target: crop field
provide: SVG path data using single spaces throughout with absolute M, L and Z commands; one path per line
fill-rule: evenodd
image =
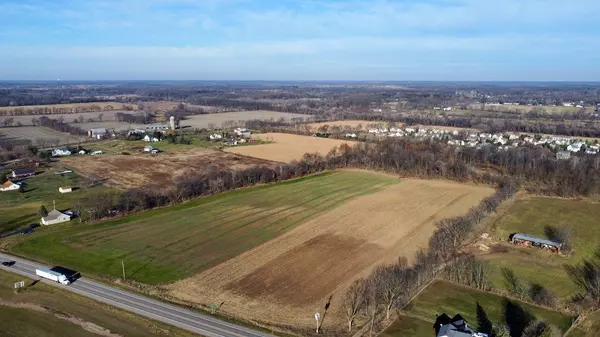
M 223 123 L 232 122 L 243 127 L 245 121 L 257 119 L 262 120 L 278 120 L 282 118 L 288 120 L 295 118 L 302 118 L 304 119 L 310 117 L 309 115 L 296 114 L 262 110 L 255 111 L 245 111 L 209 114 L 190 116 L 186 119 L 181 121 L 181 127 L 189 126 L 195 128 L 209 128 L 214 125 L 217 128 L 223 127 Z
M 190 172 L 195 173 L 217 169 L 222 170 L 230 170 L 241 169 L 254 166 L 268 166 L 274 163 L 265 160 L 243 156 L 193 145 L 172 145 L 165 142 L 153 143 L 153 146 L 167 152 L 154 155 L 147 153 L 140 153 L 146 144 L 142 142 L 118 142 L 111 141 L 94 144 L 93 149 L 103 151 L 107 155 L 95 156 L 81 156 L 65 157 L 60 160 L 63 164 L 90 178 L 103 180 L 106 185 L 121 188 L 126 188 L 148 186 L 157 186 L 168 187 L 178 177 Z M 122 155 L 123 152 L 131 153 L 131 155 Z M 135 143 L 137 147 L 128 144 Z
M 0 330 L 3 337 L 92 337 L 105 336 L 109 337 L 126 336 L 138 337 L 155 336 L 190 337 L 196 335 L 159 323 L 126 312 L 58 288 L 40 282 L 22 289 L 17 293 L 12 288 L 13 283 L 24 280 L 26 285 L 30 285 L 33 281 L 17 275 L 0 270 Z
M 18 106 L 12 106 L 0 107 L 0 112 L 8 111 L 21 110 L 25 111 L 29 110 L 46 109 L 68 109 L 74 111 L 77 109 L 85 109 L 94 106 L 104 109 L 109 106 L 115 110 L 119 109 L 123 109 L 125 105 L 129 106 L 135 109 L 138 107 L 135 105 L 129 104 L 125 104 L 114 102 L 90 102 L 88 103 L 78 103 L 62 104 L 40 105 Z
M 31 141 L 33 145 L 40 145 L 40 141 L 46 142 L 52 140 L 59 140 L 59 144 L 66 144 L 73 143 L 84 140 L 85 137 L 76 136 L 46 128 L 37 126 L 36 127 L 30 126 L 32 127 L 16 127 L 0 128 L 0 140 L 9 140 L 17 142 L 24 141 Z
M 489 261 L 494 267 L 492 275 L 493 285 L 499 288 L 504 288 L 504 281 L 502 277 L 501 268 L 510 268 L 526 283 L 538 283 L 557 293 L 561 297 L 565 298 L 573 294 L 577 290 L 562 265 L 576 263 L 582 259 L 593 255 L 600 241 L 600 231 L 598 231 L 598 220 L 600 216 L 600 204 L 586 200 L 575 200 L 541 197 L 526 197 L 516 202 L 496 224 L 498 230 L 493 234 L 496 239 L 502 238 L 506 240 L 511 233 L 518 232 L 525 233 L 540 237 L 547 238 L 543 229 L 547 226 L 570 228 L 574 250 L 573 256 L 561 256 L 533 248 L 510 246 L 508 252 L 491 252 L 480 257 Z
M 538 106 L 516 105 L 486 105 L 486 110 L 490 110 L 503 112 L 516 111 L 523 113 L 529 112 L 533 110 L 539 110 L 541 109 L 547 113 L 555 114 L 564 113 L 573 113 L 577 112 L 581 110 L 581 108 L 574 107 L 556 106 Z M 476 109 L 480 109 L 482 104 L 472 104 L 470 108 Z M 588 107 L 590 106 L 582 108 L 588 112 L 593 112 L 595 107 Z
M 32 126 L 33 124 L 32 119 L 38 119 L 43 116 L 53 119 L 63 119 L 64 122 L 69 124 L 80 123 L 84 129 L 83 123 L 97 122 L 116 122 L 117 120 L 116 114 L 118 113 L 139 114 L 139 112 L 133 111 L 114 110 L 112 111 L 86 112 L 76 113 L 49 114 L 29 115 L 0 117 L 0 124 L 2 124 L 3 120 L 7 118 L 12 118 L 15 126 L 18 123 L 24 126 Z M 124 125 L 128 125 L 128 123 L 123 123 Z
M 255 138 L 271 142 L 270 144 L 266 144 L 246 147 L 238 147 L 227 149 L 226 152 L 234 153 L 274 161 L 287 163 L 293 160 L 301 160 L 305 153 L 319 153 L 326 156 L 332 148 L 345 144 L 352 146 L 356 142 L 350 141 L 290 134 L 274 133 L 267 133 L 265 134 L 258 134 L 254 136 Z
M 433 335 L 433 324 L 437 316 L 442 313 L 446 313 L 451 317 L 459 312 L 476 330 L 478 326 L 477 307 L 478 303 L 493 324 L 505 324 L 518 336 L 527 323 L 527 318 L 542 320 L 557 327 L 564 333 L 570 327 L 573 317 L 515 300 L 502 297 L 488 292 L 484 292 L 443 281 L 435 281 L 420 294 L 409 306 L 407 316 L 402 316 L 381 335 L 387 337 L 401 337 L 405 336 L 426 337 Z
M 327 303 L 329 296 L 334 295 L 326 324 L 340 324 L 339 302 L 340 294 L 355 277 L 365 276 L 378 264 L 396 261 L 400 255 L 412 259 L 419 248 L 426 248 L 437 221 L 464 213 L 483 198 L 493 193 L 492 188 L 439 181 L 404 179 L 400 180 L 386 175 L 359 171 L 343 171 L 334 175 L 365 185 L 347 188 L 348 183 L 333 183 L 330 188 L 315 179 L 315 189 L 344 188 L 345 192 L 337 196 L 326 194 L 325 200 L 338 203 L 337 207 L 317 215 L 311 219 L 303 219 L 301 224 L 282 235 L 198 274 L 168 286 L 172 296 L 191 302 L 206 304 L 226 302 L 222 309 L 234 315 L 284 325 L 309 326 L 314 322 L 310 314 Z M 372 188 L 377 186 L 377 179 L 390 186 L 375 192 Z M 311 204 L 319 208 L 326 201 Z M 340 200 L 340 195 L 348 196 L 348 200 Z
M 350 172 L 333 172 L 277 184 L 239 190 L 201 199 L 168 208 L 150 211 L 92 226 L 79 227 L 33 238 L 17 246 L 17 251 L 81 270 L 121 277 L 121 260 L 127 264 L 129 272 L 128 278 L 151 284 L 165 283 L 186 277 L 221 263 L 286 232 L 319 214 L 358 196 L 373 193 L 388 185 L 396 183 L 397 179 L 379 175 Z

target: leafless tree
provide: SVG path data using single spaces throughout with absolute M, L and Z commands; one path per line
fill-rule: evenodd
M 362 279 L 358 279 L 351 284 L 344 294 L 342 300 L 342 309 L 344 312 L 347 320 L 348 326 L 348 331 L 351 332 L 353 327 L 354 321 L 366 304 L 367 288 L 368 285 L 366 280 Z
M 523 331 L 521 337 L 561 337 L 562 335 L 557 329 L 553 327 L 542 321 L 532 321 Z
M 376 284 L 379 292 L 381 301 L 385 308 L 386 314 L 386 318 L 390 320 L 390 314 L 392 309 L 398 306 L 405 292 L 407 293 L 411 290 L 407 289 L 409 285 L 408 278 L 408 264 L 406 258 L 401 258 L 397 265 L 383 266 L 376 269 L 372 277 Z
M 369 336 L 372 336 L 375 323 L 378 315 L 381 311 L 382 307 L 382 301 L 381 294 L 379 287 L 380 283 L 374 278 L 371 278 L 366 281 L 365 301 L 364 308 L 365 314 L 368 320 L 369 324 Z

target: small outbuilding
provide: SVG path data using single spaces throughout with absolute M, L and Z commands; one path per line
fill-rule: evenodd
M 144 147 L 144 152 L 151 152 L 155 149 L 150 145 L 148 145 Z
M 88 136 L 91 137 L 95 138 L 100 139 L 106 136 L 108 132 L 107 129 L 103 128 L 93 128 L 88 131 Z
M 59 192 L 62 193 L 69 193 L 73 191 L 73 188 L 71 187 L 59 187 Z
M 70 215 L 68 215 L 59 211 L 55 209 L 53 209 L 53 210 L 49 212 L 47 216 L 41 219 L 41 223 L 44 225 L 49 225 L 61 223 L 70 221 L 71 219 Z

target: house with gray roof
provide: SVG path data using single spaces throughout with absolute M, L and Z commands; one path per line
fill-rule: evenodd
M 489 337 L 488 334 L 478 332 L 469 326 L 466 320 L 459 314 L 455 315 L 452 319 L 447 314 L 443 313 L 436 318 L 436 322 L 434 324 L 434 329 L 437 337 Z
M 49 225 L 56 224 L 64 222 L 67 222 L 71 220 L 71 217 L 67 214 L 61 212 L 55 209 L 51 210 L 53 211 L 48 212 L 48 214 L 46 217 L 42 217 L 41 222 L 44 225 Z

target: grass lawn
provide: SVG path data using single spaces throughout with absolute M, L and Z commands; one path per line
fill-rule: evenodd
M 78 318 L 83 321 L 92 323 L 115 334 L 123 336 L 159 336 L 190 337 L 195 335 L 182 330 L 146 319 L 55 287 L 40 283 L 26 288 L 18 293 L 13 292 L 12 286 L 14 282 L 24 280 L 28 286 L 32 280 L 0 270 L 0 297 L 4 303 L 15 304 L 23 304 L 18 308 L 0 304 L 0 335 L 10 337 L 44 337 L 49 336 L 64 337 L 92 337 L 100 335 L 91 332 L 74 323 L 58 318 L 55 314 L 63 316 Z
M 597 228 L 600 217 L 600 204 L 584 200 L 574 200 L 540 197 L 532 197 L 517 201 L 497 224 L 496 237 L 508 238 L 511 233 L 521 232 L 545 238 L 544 230 L 545 226 L 565 227 L 571 230 L 574 254 L 568 257 L 555 255 L 544 251 L 532 248 L 512 247 L 508 253 L 495 253 L 482 257 L 491 262 L 493 268 L 491 277 L 494 287 L 504 288 L 504 282 L 501 272 L 502 267 L 514 269 L 517 276 L 528 283 L 538 283 L 552 290 L 562 297 L 567 297 L 577 291 L 565 271 L 563 265 L 576 263 L 582 259 L 591 256 L 600 245 L 600 232 Z
M 339 171 L 321 174 L 281 183 L 243 189 L 201 199 L 171 207 L 142 213 L 92 226 L 70 226 L 66 229 L 41 231 L 11 248 L 15 252 L 82 271 L 117 277 L 122 275 L 121 260 L 125 261 L 128 278 L 150 284 L 158 284 L 180 279 L 218 264 L 281 234 L 322 212 L 329 210 L 355 197 L 375 192 L 386 186 L 397 183 L 399 179 L 372 173 Z
M 30 223 L 40 223 L 40 218 L 38 214 L 40 206 L 44 204 L 48 211 L 52 209 L 55 200 L 57 209 L 69 209 L 72 205 L 72 200 L 84 194 L 100 192 L 107 189 L 101 186 L 97 186 L 93 188 L 84 188 L 84 179 L 75 173 L 70 173 L 63 175 L 56 175 L 55 172 L 64 170 L 56 165 L 49 168 L 40 168 L 38 171 L 42 173 L 24 180 L 27 185 L 24 193 L 17 191 L 0 192 L 0 232 L 11 230 Z M 64 194 L 57 191 L 60 186 L 66 186 L 79 187 L 81 188 L 71 193 Z
M 532 317 L 542 320 L 554 325 L 562 331 L 566 331 L 570 326 L 573 318 L 557 312 L 534 306 L 515 300 L 510 300 L 494 294 L 480 291 L 444 281 L 436 281 L 427 288 L 411 303 L 408 310 L 411 315 L 422 318 L 421 320 L 410 317 L 403 317 L 385 332 L 384 336 L 419 336 L 427 337 L 433 335 L 433 323 L 439 314 L 445 313 L 452 317 L 459 312 L 473 327 L 477 328 L 477 302 L 483 308 L 489 319 L 494 324 L 507 324 L 511 327 L 517 327 L 522 325 L 517 318 L 523 316 L 520 312 L 528 313 Z M 509 316 L 509 323 L 504 319 L 505 315 Z

